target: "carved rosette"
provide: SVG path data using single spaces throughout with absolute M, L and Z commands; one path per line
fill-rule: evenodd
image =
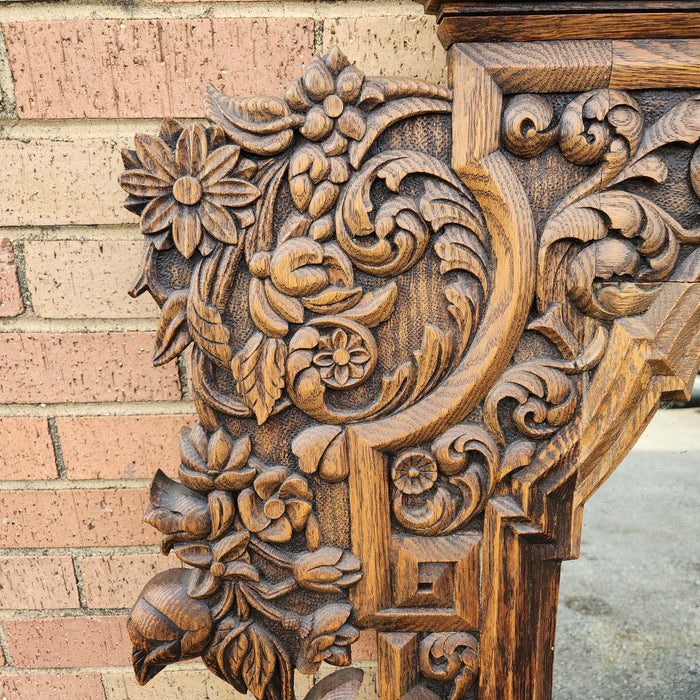
M 664 358 L 679 352 L 685 336 L 672 316 L 698 289 L 670 293 L 667 282 L 700 282 L 697 227 L 682 225 L 650 197 L 629 186 L 641 178 L 659 184 L 668 176 L 662 149 L 670 143 L 691 145 L 688 180 L 697 195 L 699 188 L 700 101 L 686 98 L 648 126 L 636 98 L 619 90 L 595 90 L 572 97 L 558 114 L 545 96 L 518 95 L 505 104 L 500 141 L 512 155 L 530 160 L 553 148 L 584 174 L 560 197 L 537 232 L 527 198 L 503 152 L 489 152 L 458 169 L 450 152 L 452 92 L 419 80 L 367 77 L 337 50 L 314 60 L 281 98 L 229 98 L 209 87 L 205 103 L 209 127 L 164 121 L 158 136 L 138 135 L 134 151 L 124 151 L 126 207 L 139 215 L 146 242 L 142 271 L 132 293 L 150 292 L 161 308 L 154 363 L 171 362 L 190 346 L 191 382 L 199 423 L 182 434 L 179 482 L 157 473 L 146 519 L 162 533 L 162 548 L 191 567 L 158 574 L 146 586 L 128 619 L 137 677 L 143 684 L 170 662 L 200 656 L 215 674 L 259 699 L 293 699 L 293 672 L 314 673 L 322 662 L 347 666 L 359 627 L 372 627 L 415 646 L 421 697 L 468 698 L 479 678 L 481 633 L 480 560 L 486 521 L 505 511 L 528 531 L 555 540 L 534 494 L 543 482 L 561 485 L 573 476 L 568 456 L 577 449 L 588 476 L 602 459 L 602 444 L 623 429 L 631 395 L 613 405 L 616 356 L 638 382 L 673 368 Z M 324 512 L 328 492 L 348 506 L 350 537 L 342 547 Z M 283 444 L 270 448 L 270 435 L 288 435 Z M 652 338 L 662 338 L 668 347 L 649 349 Z M 356 676 L 342 676 L 337 682 L 357 686 Z

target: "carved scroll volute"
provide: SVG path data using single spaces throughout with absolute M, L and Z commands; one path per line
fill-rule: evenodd
M 532 211 L 522 186 L 502 154 L 498 152 L 502 97 L 502 91 L 486 71 L 455 46 L 449 52 L 454 91 L 452 124 L 453 146 L 452 167 L 475 198 L 484 217 L 492 249 L 492 284 L 485 312 L 468 350 L 452 373 L 430 394 L 406 410 L 354 428 L 357 434 L 377 450 L 397 450 L 432 439 L 443 430 L 459 421 L 478 405 L 509 362 L 525 326 L 535 289 L 536 231 Z

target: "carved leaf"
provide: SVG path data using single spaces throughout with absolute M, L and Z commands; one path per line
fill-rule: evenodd
M 221 126 L 234 142 L 249 152 L 258 155 L 276 155 L 288 147 L 293 139 L 293 127 L 300 126 L 304 119 L 303 116 L 293 114 L 284 100 L 272 97 L 233 98 L 225 96 L 209 84 L 205 98 L 205 115 L 212 122 Z
M 287 348 L 282 340 L 266 337 L 257 332 L 249 339 L 244 347 L 231 361 L 231 371 L 236 382 L 237 390 L 247 405 L 253 410 L 259 424 L 264 423 L 272 412 L 275 402 L 281 397 L 284 386 L 284 376 Z
M 187 306 L 188 290 L 182 290 L 169 295 L 162 308 L 161 317 L 156 335 L 156 345 L 153 360 L 153 365 L 160 366 L 176 358 L 187 346 L 192 341 L 187 324 Z
M 478 323 L 479 317 L 480 299 L 477 284 L 474 280 L 460 280 L 447 286 L 445 290 L 445 296 L 448 302 L 448 312 L 452 315 L 456 322 L 459 335 L 458 356 L 462 355 L 469 341 L 472 331 Z
M 668 111 L 654 124 L 645 131 L 642 141 L 635 155 L 634 161 L 639 161 L 642 157 L 663 145 L 678 142 L 693 144 L 700 139 L 700 96 L 696 95 L 678 104 Z
M 241 675 L 249 691 L 259 700 L 263 700 L 267 689 L 274 675 L 277 661 L 275 648 L 266 632 L 258 625 L 253 624 L 247 630 L 249 647 L 242 664 Z
M 200 261 L 194 270 L 187 303 L 187 318 L 189 330 L 195 344 L 210 358 L 222 367 L 227 367 L 231 360 L 232 352 L 230 345 L 230 331 L 224 324 L 220 311 L 208 298 L 215 284 L 220 256 L 215 254 Z M 220 279 L 219 284 L 224 282 Z
M 389 318 L 393 312 L 398 292 L 397 284 L 392 281 L 386 285 L 370 292 L 365 293 L 356 305 L 340 314 L 344 317 L 362 324 L 370 328 L 375 327 Z
M 408 403 L 413 403 L 431 391 L 442 378 L 449 367 L 453 349 L 453 334 L 442 330 L 432 325 L 426 325 L 419 350 L 414 351 L 417 370 L 415 385 Z
M 435 244 L 435 251 L 442 261 L 440 265 L 441 275 L 453 270 L 462 270 L 474 276 L 479 282 L 483 290 L 487 293 L 488 287 L 488 273 L 487 266 L 488 256 L 483 246 L 475 234 L 467 229 L 451 225 L 447 227 L 445 232 Z
M 286 321 L 275 311 L 270 303 L 263 281 L 257 278 L 252 278 L 249 287 L 249 310 L 251 317 L 257 328 L 268 336 L 275 338 L 282 338 L 287 334 L 289 327 Z
M 293 453 L 298 457 L 300 471 L 309 474 L 314 473 L 318 470 L 323 479 L 332 483 L 341 481 L 347 477 L 349 470 L 346 435 L 344 431 L 338 426 L 325 425 L 308 428 L 297 435 L 292 442 L 291 447 Z

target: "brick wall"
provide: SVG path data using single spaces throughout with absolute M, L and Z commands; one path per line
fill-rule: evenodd
M 424 18 L 417 3 L 364 1 L 120 2 L 0 2 L 0 419 L 0 698 L 10 700 L 232 697 L 236 694 L 196 662 L 165 671 L 145 688 L 137 687 L 130 668 L 130 647 L 123 620 L 143 584 L 155 571 L 177 565 L 157 553 L 155 531 L 142 523 L 149 480 L 159 466 L 172 474 L 178 463 L 176 437 L 181 425 L 194 422 L 183 365 L 151 366 L 157 307 L 146 295 L 133 301 L 127 295 L 135 274 L 142 244 L 135 217 L 121 208 L 119 151 L 138 132 L 155 133 L 161 116 L 202 117 L 202 89 L 208 81 L 229 94 L 280 94 L 313 54 L 336 43 L 369 74 L 396 73 L 445 82 L 444 54 L 435 37 L 432 18 Z M 365 634 L 354 655 L 369 669 L 364 698 L 374 698 L 373 638 Z

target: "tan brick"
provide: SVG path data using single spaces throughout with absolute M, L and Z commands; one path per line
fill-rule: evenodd
M 58 477 L 53 446 L 49 432 L 47 418 L 33 417 L 0 417 L 0 480 L 52 479 Z
M 104 686 L 109 698 L 118 698 L 118 700 L 172 700 L 176 698 L 189 698 L 203 700 L 241 699 L 245 697 L 235 691 L 224 681 L 218 678 L 199 661 L 178 666 L 170 666 L 162 671 L 143 688 L 138 685 L 132 670 L 126 669 L 121 672 L 104 672 Z
M 247 18 L 222 19 L 92 20 L 12 23 L 3 25 L 14 80 L 18 113 L 21 118 L 41 119 L 64 118 L 99 118 L 177 116 L 203 116 L 203 88 L 210 82 L 229 95 L 281 94 L 291 80 L 301 73 L 303 64 L 311 57 L 313 42 L 313 20 L 292 18 L 257 19 Z
M 17 270 L 15 265 L 14 252 L 11 242 L 7 239 L 2 239 L 0 242 L 0 317 L 12 317 L 20 315 L 24 312 L 24 306 L 17 276 Z
M 4 226 L 24 226 L 90 224 L 137 223 L 138 218 L 121 207 L 125 194 L 118 185 L 118 176 L 124 170 L 119 149 L 131 145 L 131 139 L 112 141 L 96 139 L 84 139 L 77 141 L 55 141 L 35 139 L 25 142 L 0 139 L 0 163 L 12 163 L 13 167 L 0 167 L 0 210 Z
M 365 17 L 324 20 L 323 42 L 325 51 L 336 44 L 366 75 L 395 75 L 421 78 L 443 85 L 447 85 L 446 53 L 437 38 L 434 17 L 375 17 Z
M 142 521 L 149 502 L 147 489 L 87 489 L 82 490 L 12 490 L 0 491 L 0 541 L 5 548 L 126 546 L 158 543 L 159 532 Z
M 56 421 L 68 478 L 73 479 L 100 479 L 151 478 L 159 468 L 172 477 L 176 475 L 179 462 L 179 433 L 182 427 L 195 425 L 196 417 L 191 415 L 150 416 L 101 416 L 57 417 Z
M 68 698 L 72 700 L 104 700 L 105 696 L 100 675 L 95 673 L 82 673 L 22 674 L 3 672 L 0 676 L 0 699 L 5 700 L 62 700 Z
M 176 400 L 182 397 L 176 363 L 154 369 L 152 362 L 154 334 L 143 332 L 108 333 L 8 333 L 0 334 L 0 403 L 45 403 L 68 402 Z
M 173 555 L 166 557 L 160 554 L 88 556 L 78 557 L 78 564 L 81 574 L 88 607 L 95 608 L 130 608 L 148 580 L 157 573 L 170 568 L 182 567 L 182 563 Z
M 131 646 L 126 629 L 126 616 L 101 617 L 97 616 L 74 617 L 12 620 L 5 621 L 4 626 L 10 653 L 16 668 L 80 668 L 100 666 L 130 666 Z
M 42 318 L 158 318 L 161 312 L 149 293 L 134 299 L 127 295 L 137 275 L 144 245 L 142 240 L 129 241 L 29 241 L 24 244 L 25 266 L 27 281 L 35 314 Z
M 80 605 L 72 559 L 68 556 L 8 556 L 0 558 L 0 609 L 30 609 L 39 610 L 48 609 L 79 608 Z

